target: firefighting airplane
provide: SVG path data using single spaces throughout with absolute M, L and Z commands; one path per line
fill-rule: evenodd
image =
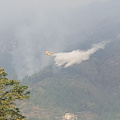
M 51 56 L 51 55 L 55 53 L 52 51 L 49 53 L 46 49 L 45 51 L 45 55 Z

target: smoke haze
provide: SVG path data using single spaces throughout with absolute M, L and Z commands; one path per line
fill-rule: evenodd
M 100 42 L 102 43 L 94 44 L 93 43 L 92 48 L 85 51 L 79 50 L 75 50 L 71 52 L 57 53 L 52 56 L 56 56 L 55 57 L 54 61 L 55 59 L 55 64 L 60 67 L 60 66 L 64 66 L 66 68 L 74 64 L 78 64 L 82 62 L 83 61 L 85 61 L 89 59 L 91 55 L 95 53 L 96 51 L 100 49 L 104 49 L 104 48 L 106 44 L 107 43 L 109 42 Z
M 12 0 L 1 0 L 0 3 L 0 41 L 7 41 L 1 43 L 6 45 L 9 41 L 14 41 L 16 46 L 12 49 L 11 53 L 12 57 L 11 61 L 10 61 L 16 72 L 19 78 L 23 77 L 27 75 L 30 75 L 38 71 L 44 67 L 51 64 L 52 60 L 51 58 L 44 55 L 45 50 L 57 52 L 62 51 L 70 51 L 74 50 L 81 48 L 81 43 L 87 44 L 87 43 L 91 44 L 101 42 L 99 41 L 109 39 L 109 36 L 106 36 L 105 32 L 103 32 L 105 38 L 94 39 L 97 41 L 90 42 L 92 41 L 96 31 L 99 29 L 98 34 L 101 29 L 101 26 L 108 23 L 114 25 L 120 21 L 119 13 L 120 9 L 119 5 L 120 1 L 118 0 L 60 0 L 22 0 L 18 1 Z M 77 50 L 80 52 L 74 51 L 76 55 L 83 51 Z M 89 38 L 90 34 L 92 36 L 90 40 Z M 97 37 L 102 36 L 101 34 Z M 4 68 L 5 66 L 0 65 Z M 69 66 L 70 62 L 67 66 Z M 102 31 L 105 29 L 103 28 Z M 8 68 L 9 66 L 5 67 Z M 90 58 L 85 58 L 88 59 Z

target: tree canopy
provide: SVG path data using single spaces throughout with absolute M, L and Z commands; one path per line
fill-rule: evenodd
M 22 115 L 18 107 L 16 107 L 16 100 L 19 100 L 28 99 L 29 97 L 30 92 L 28 91 L 27 90 L 28 86 L 22 85 L 20 85 L 20 82 L 15 80 L 8 80 L 8 78 L 6 78 L 7 74 L 2 67 L 1 69 L 0 67 L 0 120 L 25 120 L 25 116 Z

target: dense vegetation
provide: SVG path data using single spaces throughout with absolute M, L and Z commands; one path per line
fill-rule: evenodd
M 0 68 L 0 120 L 25 120 L 25 116 L 23 116 L 20 112 L 19 107 L 17 107 L 15 103 L 16 103 L 16 100 L 21 100 L 30 98 L 29 97 L 29 92 L 26 92 L 26 89 L 29 87 L 25 86 L 19 84 L 21 83 L 15 80 L 8 80 L 6 77 L 7 73 L 5 72 L 3 68 Z

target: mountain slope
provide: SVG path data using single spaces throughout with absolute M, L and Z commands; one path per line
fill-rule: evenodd
M 120 66 L 119 68 L 120 63 L 119 59 L 120 57 L 119 52 L 120 48 L 118 47 L 120 42 L 119 40 L 117 40 L 112 43 L 110 43 L 102 52 L 102 50 L 94 54 L 89 60 L 89 61 L 82 62 L 81 64 L 75 65 L 68 68 L 57 68 L 53 65 L 45 68 L 38 73 L 35 74 L 31 76 L 27 76 L 23 79 L 23 83 L 28 85 L 30 86 L 31 96 L 30 102 L 35 106 L 39 106 L 39 112 L 42 112 L 41 108 L 42 108 L 47 112 L 45 113 L 43 118 L 47 120 L 47 119 L 59 119 L 55 118 L 56 114 L 60 118 L 67 112 L 77 114 L 79 117 L 79 113 L 89 113 L 89 111 L 91 115 L 97 116 L 91 119 L 98 120 L 108 120 L 117 119 L 120 112 L 120 100 L 119 102 L 120 96 L 120 79 L 119 81 L 120 75 Z M 39 115 L 38 119 L 43 119 Z M 48 115 L 48 118 L 45 118 L 46 115 Z M 88 119 L 87 117 L 83 119 Z

